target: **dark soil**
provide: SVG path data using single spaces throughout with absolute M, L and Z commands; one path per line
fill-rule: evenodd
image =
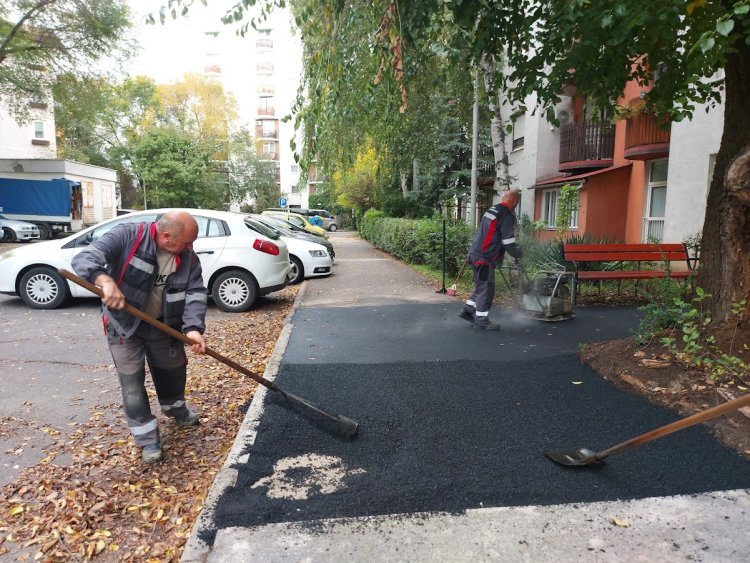
M 619 387 L 643 396 L 653 402 L 675 410 L 682 416 L 687 416 L 750 392 L 748 382 L 736 378 L 720 384 L 711 379 L 703 371 L 689 368 L 674 358 L 673 354 L 656 341 L 642 348 L 636 344 L 633 337 L 588 345 L 581 351 L 581 360 L 586 362 L 605 379 L 609 380 Z M 750 458 L 750 406 L 714 419 L 705 423 L 719 441 Z M 728 343 L 734 338 L 733 349 L 740 349 L 734 354 L 747 361 L 747 352 L 741 344 L 738 348 L 735 331 L 723 331 L 716 339 L 728 349 Z M 645 433 L 652 428 L 644 428 Z

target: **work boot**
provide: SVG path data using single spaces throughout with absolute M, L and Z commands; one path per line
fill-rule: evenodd
M 159 442 L 155 442 L 150 444 L 145 445 L 142 449 L 142 458 L 145 463 L 152 464 L 157 463 L 161 461 L 163 457 L 163 452 L 161 446 Z
M 500 328 L 498 324 L 490 320 L 488 316 L 476 316 L 474 321 L 475 325 L 483 330 L 496 331 Z
M 458 315 L 461 318 L 469 322 L 475 322 L 475 317 L 474 308 L 470 306 L 465 304 L 462 310 Z
M 199 418 L 197 414 L 189 409 L 187 407 L 183 413 L 174 417 L 179 426 L 184 427 L 188 427 L 195 426 L 199 425 Z

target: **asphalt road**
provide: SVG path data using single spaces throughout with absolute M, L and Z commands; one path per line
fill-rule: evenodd
M 687 532 L 674 521 L 706 500 L 702 493 L 750 488 L 750 463 L 715 441 L 703 427 L 695 427 L 619 455 L 601 467 L 586 469 L 560 467 L 543 457 L 545 451 L 589 447 L 597 451 L 676 419 L 678 415 L 614 387 L 577 360 L 581 343 L 625 337 L 638 323 L 635 309 L 579 309 L 575 320 L 552 324 L 533 321 L 510 309 L 493 313 L 503 330 L 484 333 L 457 317 L 461 302 L 439 294 L 404 266 L 386 258 L 352 235 L 341 234 L 334 240 L 339 258 L 332 277 L 312 282 L 294 315 L 275 381 L 284 389 L 360 423 L 360 434 L 352 441 L 340 440 L 286 408 L 278 394 L 258 394 L 250 410 L 247 436 L 239 436 L 228 468 L 218 479 L 183 560 L 367 560 L 574 560 L 582 554 L 621 561 L 629 549 L 644 542 L 632 557 L 725 559 L 750 548 L 748 541 L 728 505 L 743 515 L 748 506 L 746 493 L 700 512 L 726 527 L 695 538 L 699 525 Z M 613 506 L 624 512 L 623 501 L 647 502 L 679 494 L 677 508 L 667 501 L 642 509 L 629 504 L 638 519 L 657 521 L 629 542 L 607 551 L 596 541 L 602 514 L 592 507 Z M 563 504 L 580 510 L 560 517 L 567 523 L 580 520 L 580 537 L 545 512 Z M 516 539 L 510 532 L 532 509 L 537 536 Z M 555 531 L 567 549 L 548 552 Z M 463 528 L 462 536 L 445 541 L 446 531 Z M 524 507 L 512 517 L 501 511 L 510 507 Z M 659 534 L 658 547 L 647 546 Z

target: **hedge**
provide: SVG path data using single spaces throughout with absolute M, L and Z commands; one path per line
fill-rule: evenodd
M 360 235 L 378 248 L 408 263 L 415 264 L 428 265 L 436 269 L 442 269 L 443 245 L 443 221 L 446 226 L 446 271 L 450 274 L 456 274 L 462 263 L 466 262 L 466 256 L 475 231 L 465 223 L 439 217 L 423 219 L 410 219 L 386 217 L 383 212 L 376 210 L 368 210 L 358 224 Z

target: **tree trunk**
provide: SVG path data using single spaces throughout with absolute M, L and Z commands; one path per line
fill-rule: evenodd
M 417 193 L 420 189 L 419 178 L 419 162 L 417 158 L 414 158 L 412 162 L 413 166 L 413 191 Z
M 494 188 L 497 193 L 508 190 L 510 186 L 510 181 L 508 167 L 508 159 L 505 140 L 506 135 L 502 113 L 503 96 L 501 90 L 494 85 L 494 78 L 496 71 L 496 67 L 494 59 L 491 55 L 485 54 L 481 58 L 480 65 L 483 71 L 485 87 L 489 101 L 488 106 L 492 116 L 491 125 L 491 134 L 495 167 L 495 175 Z
M 701 248 L 701 269 L 696 283 L 711 294 L 711 311 L 715 329 L 719 329 L 731 316 L 732 304 L 745 299 L 749 303 L 744 306 L 744 323 L 746 327 L 750 316 L 750 113 L 747 106 L 750 95 L 750 49 L 741 37 L 736 44 L 736 52 L 729 55 L 725 70 L 725 109 L 724 126 L 720 149 L 716 158 L 715 169 L 709 192 Z
M 400 174 L 402 193 L 404 197 L 406 197 L 408 193 L 408 176 L 406 172 L 402 171 Z

